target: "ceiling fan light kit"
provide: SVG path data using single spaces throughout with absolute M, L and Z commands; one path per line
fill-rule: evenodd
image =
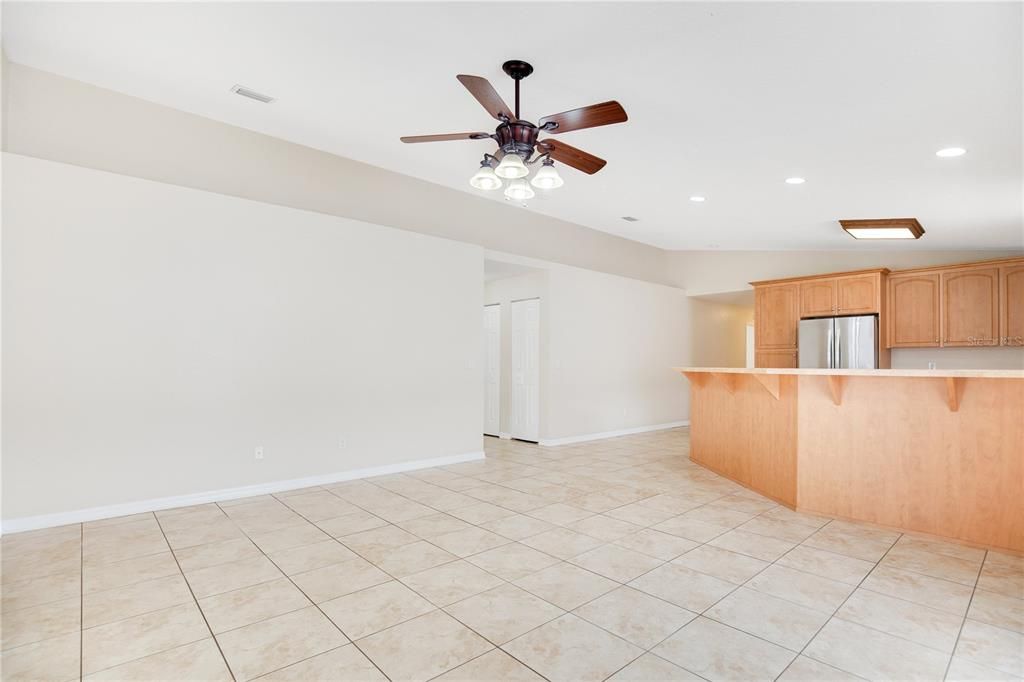
M 458 79 L 493 118 L 500 121 L 494 133 L 476 132 L 402 137 L 401 141 L 407 143 L 491 139 L 498 145 L 495 154 L 485 154 L 479 169 L 470 180 L 470 185 L 477 189 L 490 191 L 502 188 L 502 180 L 509 181 L 504 193 L 507 199 L 522 201 L 536 196 L 531 186 L 544 191 L 563 187 L 564 181 L 553 164 L 557 161 L 588 174 L 594 174 L 606 165 L 605 160 L 551 138 L 537 139 L 540 133 L 555 134 L 624 122 L 629 118 L 616 100 L 542 117 L 537 125 L 520 117 L 520 81 L 533 73 L 533 66 L 518 59 L 503 63 L 503 70 L 515 83 L 515 110 L 510 109 L 487 80 L 479 76 L 457 75 Z M 539 163 L 540 167 L 528 183 L 525 178 L 530 174 L 530 167 Z

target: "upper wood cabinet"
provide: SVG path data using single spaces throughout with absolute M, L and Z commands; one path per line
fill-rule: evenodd
M 892 348 L 907 347 L 935 347 L 940 345 L 940 277 L 938 273 L 905 274 L 893 274 L 888 277 L 888 346 Z
M 801 318 L 844 315 L 880 313 L 881 305 L 880 295 L 882 279 L 881 273 L 866 274 L 828 278 L 817 278 L 804 280 L 799 283 Z
M 942 286 L 942 310 L 941 321 L 943 346 L 999 346 L 999 292 L 1000 274 L 998 266 L 944 271 L 940 273 Z
M 1024 262 L 1017 264 L 1000 267 L 1000 329 L 1001 345 L 1008 346 L 1024 346 Z
M 755 341 L 756 349 L 797 349 L 797 329 L 799 317 L 799 286 L 795 283 L 759 287 L 755 288 Z
M 800 312 L 800 318 L 834 315 L 836 308 L 836 279 L 817 279 L 799 282 Z
M 881 307 L 880 302 L 882 276 L 877 274 L 873 274 L 836 278 L 836 310 L 838 314 L 862 314 L 879 313 Z

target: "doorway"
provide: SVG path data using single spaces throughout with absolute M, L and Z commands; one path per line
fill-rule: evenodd
M 500 432 L 501 362 L 501 304 L 492 304 L 484 306 L 484 420 L 483 431 L 484 435 L 499 436 Z
M 510 306 L 510 372 L 511 378 L 509 427 L 511 438 L 534 442 L 539 441 L 539 365 L 540 343 L 540 298 L 513 300 Z

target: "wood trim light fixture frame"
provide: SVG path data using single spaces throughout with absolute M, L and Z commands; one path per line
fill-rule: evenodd
M 918 239 L 926 232 L 916 218 L 887 218 L 885 219 L 850 220 L 838 220 L 842 227 L 849 235 L 856 239 Z

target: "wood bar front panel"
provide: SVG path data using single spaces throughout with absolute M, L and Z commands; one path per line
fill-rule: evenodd
M 945 381 L 938 378 L 846 377 L 841 405 L 836 406 L 830 395 L 826 377 L 805 376 L 799 377 L 798 440 L 798 509 L 948 537 L 994 547 L 1024 551 L 1024 405 L 1024 380 L 971 378 L 963 381 L 957 412 L 950 411 Z
M 701 388 L 691 384 L 691 459 L 707 468 L 790 506 L 796 505 L 796 462 L 797 376 L 780 376 L 778 400 L 749 374 L 733 374 L 730 379 L 723 379 L 723 375 L 711 375 Z

